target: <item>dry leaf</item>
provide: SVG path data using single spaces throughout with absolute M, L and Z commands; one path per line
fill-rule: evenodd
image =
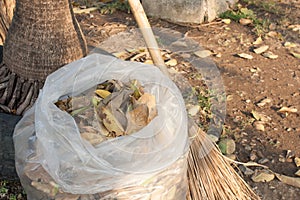
M 226 24 L 230 24 L 231 23 L 231 19 L 222 19 L 222 22 Z
M 94 92 L 99 96 L 104 99 L 108 97 L 110 94 L 111 96 L 111 92 L 110 92 L 106 90 L 99 89 Z
M 246 59 L 253 59 L 253 56 L 245 53 L 239 53 L 241 54 L 236 54 L 240 57 Z
M 254 174 L 251 178 L 254 182 L 268 182 L 272 181 L 275 177 L 275 175 L 266 170 L 261 170 L 263 171 L 259 171 L 259 172 Z
M 269 46 L 267 45 L 263 45 L 263 46 L 256 48 L 253 50 L 256 54 L 260 54 L 264 52 L 269 49 Z
M 137 103 L 140 105 L 144 104 L 145 105 L 148 107 L 148 114 L 147 112 L 148 116 L 147 123 L 149 123 L 153 118 L 157 116 L 156 101 L 156 100 L 155 96 L 148 93 L 144 93 L 138 100 Z
M 194 52 L 195 55 L 201 58 L 205 58 L 210 56 L 211 54 L 212 56 L 212 52 L 209 50 L 200 50 L 202 51 L 198 51 Z
M 271 120 L 272 119 L 264 114 L 254 111 L 251 112 L 251 113 L 253 116 L 257 121 L 266 122 Z
M 98 7 L 93 7 L 84 9 L 76 8 L 77 7 L 73 8 L 73 12 L 76 14 L 78 14 L 87 13 L 87 14 L 93 11 L 95 11 L 99 9 Z
M 239 21 L 240 24 L 244 25 L 248 25 L 252 23 L 253 21 L 251 19 L 241 18 Z
M 86 140 L 91 144 L 94 146 L 99 144 L 105 140 L 105 138 L 104 137 L 100 135 L 95 133 L 85 132 L 83 133 L 81 133 L 81 137 Z
M 295 157 L 294 161 L 297 167 L 300 167 L 300 158 L 299 157 Z
M 262 55 L 267 58 L 271 59 L 275 59 L 278 58 L 278 55 L 276 55 L 273 53 L 269 51 L 262 54 Z
M 139 105 L 134 109 L 130 111 L 127 112 L 126 115 L 128 122 L 126 130 L 126 134 L 130 134 L 138 131 L 144 127 L 148 124 L 148 113 L 149 113 L 147 105 L 143 104 L 142 104 L 140 105 Z
M 265 131 L 264 123 L 260 121 L 257 121 L 253 123 L 254 128 L 259 131 Z
M 286 107 L 285 106 L 283 107 L 279 110 L 278 111 L 278 112 L 285 113 L 297 113 L 297 109 L 296 108 Z
M 145 59 L 144 64 L 149 64 L 153 65 L 153 61 L 151 60 L 146 60 Z
M 289 42 L 285 42 L 284 45 L 284 47 L 291 48 L 293 48 L 297 46 L 295 43 Z
M 300 170 L 298 170 L 295 174 L 296 176 L 300 176 Z
M 257 40 L 252 43 L 255 45 L 263 44 L 262 43 L 263 41 L 261 37 L 259 37 L 256 39 Z
M 188 114 L 191 116 L 196 116 L 196 115 L 199 111 L 200 110 L 200 106 L 198 105 L 194 105 L 196 106 L 192 106 L 192 107 L 188 109 Z
M 167 66 L 176 66 L 178 64 L 176 59 L 172 59 L 168 61 L 165 63 Z
M 271 103 L 272 100 L 268 98 L 266 98 L 262 100 L 258 103 L 257 104 L 258 107 L 262 107 L 266 105 L 267 103 Z
M 38 190 L 43 192 L 47 194 L 49 197 L 53 197 L 58 193 L 59 189 L 58 190 L 58 185 L 56 184 L 52 181 L 48 182 L 50 183 L 45 183 L 34 181 L 33 182 L 32 180 L 31 185 L 34 187 Z
M 300 178 L 291 177 L 275 173 L 276 177 L 282 182 L 289 185 L 300 188 Z
M 117 137 L 123 135 L 124 135 L 124 129 L 118 120 L 111 112 L 108 108 L 104 107 L 101 107 L 100 110 L 101 110 L 101 114 L 99 116 L 102 120 L 104 125 L 110 133 L 116 136 Z
M 291 53 L 295 58 L 299 58 L 300 60 L 300 53 L 292 52 Z

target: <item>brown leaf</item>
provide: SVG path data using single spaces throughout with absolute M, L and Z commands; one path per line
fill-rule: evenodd
M 110 92 L 106 90 L 99 89 L 95 91 L 96 94 L 100 96 L 100 97 L 104 99 L 110 95 L 111 93 Z
M 285 113 L 297 113 L 297 109 L 296 108 L 286 107 L 285 106 L 283 107 L 279 110 L 278 111 L 278 112 Z
M 282 182 L 289 185 L 300 188 L 300 178 L 291 177 L 275 173 L 276 177 Z
M 103 123 L 105 127 L 106 127 L 109 132 L 115 134 L 117 136 L 125 135 L 124 134 L 124 129 L 118 120 L 111 112 L 108 108 L 102 106 L 101 109 L 100 107 L 101 113 L 100 118 L 102 118 Z
M 105 140 L 105 138 L 104 137 L 100 135 L 95 133 L 85 132 L 83 133 L 81 133 L 81 137 L 86 140 L 94 146 L 99 144 Z
M 126 132 L 126 134 L 130 134 L 138 131 L 144 127 L 148 124 L 148 109 L 147 105 L 143 104 L 139 105 L 134 109 L 130 111 L 129 110 L 126 114 L 128 122 Z
M 153 118 L 157 116 L 156 101 L 155 96 L 151 94 L 147 93 L 145 93 L 138 99 L 137 103 L 140 105 L 145 104 L 148 108 L 148 116 L 147 123 L 149 123 Z

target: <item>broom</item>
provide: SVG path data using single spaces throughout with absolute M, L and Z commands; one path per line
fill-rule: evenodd
M 188 182 L 189 190 L 187 194 L 187 200 L 258 200 L 260 199 L 247 184 L 238 174 L 231 165 L 231 164 L 220 152 L 218 148 L 200 128 L 190 120 L 189 123 L 189 133 L 193 139 L 190 146 L 190 151 L 188 157 Z M 143 8 L 139 0 L 128 0 L 130 6 L 133 14 L 141 31 L 149 52 L 154 64 L 166 75 L 169 76 L 167 69 L 162 58 L 161 53 Z

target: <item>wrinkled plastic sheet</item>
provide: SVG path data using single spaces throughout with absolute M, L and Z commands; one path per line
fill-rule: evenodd
M 34 166 L 42 166 L 45 170 L 64 192 L 75 194 L 95 194 L 118 188 L 128 188 L 142 185 L 164 171 L 169 170 L 168 174 L 181 180 L 185 180 L 187 167 L 185 159 L 188 148 L 187 117 L 183 100 L 180 92 L 174 83 L 153 66 L 140 63 L 123 61 L 111 56 L 94 53 L 88 56 L 63 67 L 49 75 L 34 106 L 26 112 L 24 116 L 15 128 L 14 137 L 17 171 L 28 195 L 35 199 L 28 181 L 24 179 L 24 168 L 30 164 Z M 115 79 L 125 82 L 135 79 L 140 80 L 146 91 L 156 96 L 158 115 L 147 126 L 134 134 L 111 139 L 101 143 L 95 147 L 81 138 L 79 130 L 75 121 L 68 113 L 59 109 L 54 103 L 58 100 L 67 96 L 77 96 L 100 83 L 111 79 Z M 177 188 L 186 188 L 186 181 L 181 181 Z M 174 165 L 181 159 L 185 160 L 179 165 Z M 160 181 L 161 189 L 167 183 Z M 181 189 L 183 200 L 185 189 Z

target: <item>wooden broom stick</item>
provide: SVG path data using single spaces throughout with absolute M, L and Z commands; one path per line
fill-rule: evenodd
M 139 0 L 128 0 L 132 12 L 138 25 L 141 30 L 142 34 L 147 46 L 149 52 L 155 66 L 159 67 L 159 68 L 165 75 L 169 76 L 168 70 L 166 66 L 162 57 L 161 52 L 159 48 L 146 15 L 142 6 Z

